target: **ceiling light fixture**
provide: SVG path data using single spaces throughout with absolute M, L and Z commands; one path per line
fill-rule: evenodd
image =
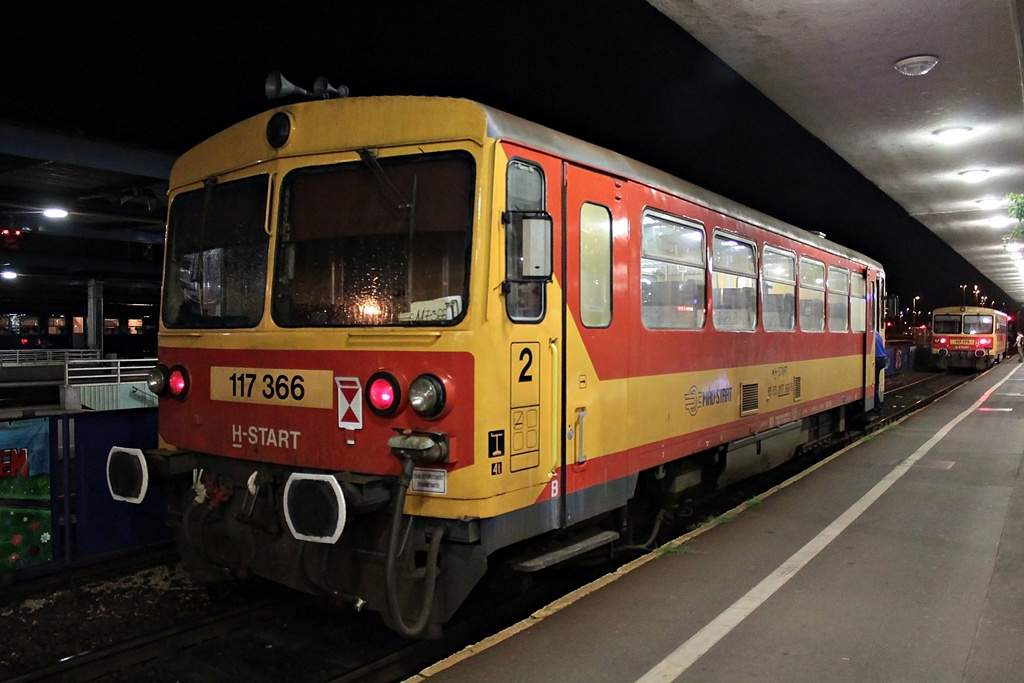
M 992 197 L 975 200 L 980 209 L 989 210 L 1001 208 L 1005 205 L 1006 201 L 1005 198 Z
M 1007 227 L 1016 223 L 1015 219 L 1007 215 L 1008 216 L 999 216 L 989 219 L 989 224 L 996 228 L 1000 228 Z
M 987 177 L 990 172 L 988 169 L 971 169 L 959 172 L 962 179 L 968 182 L 979 182 Z
M 18 277 L 16 271 L 7 270 L 3 270 L 0 274 L 0 278 L 7 280 L 12 280 Z
M 918 55 L 901 59 L 894 64 L 894 68 L 900 73 L 907 76 L 917 76 L 924 75 L 931 71 L 938 63 L 938 58 L 933 55 Z
M 950 143 L 956 143 L 964 140 L 969 137 L 972 131 L 972 127 L 962 126 L 951 126 L 933 131 L 933 135 L 943 142 Z
M 68 216 L 69 212 L 64 209 L 55 207 L 53 208 L 48 208 L 43 210 L 43 215 L 49 218 L 64 218 Z

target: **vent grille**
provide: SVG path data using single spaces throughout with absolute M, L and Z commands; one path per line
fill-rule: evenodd
M 801 386 L 802 387 L 801 377 L 798 376 L 794 378 L 793 385 L 794 401 L 800 401 L 802 394 Z
M 759 384 L 745 384 L 741 385 L 741 416 L 757 412 L 759 408 Z

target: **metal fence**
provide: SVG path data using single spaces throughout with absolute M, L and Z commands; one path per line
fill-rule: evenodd
M 114 359 L 92 360 L 68 360 L 65 365 L 65 385 L 105 384 L 146 381 L 148 373 L 157 363 L 156 357 L 147 359 Z
M 0 350 L 0 366 L 60 363 L 64 363 L 73 360 L 99 360 L 101 356 L 100 350 L 76 349 L 32 349 L 22 350 L 16 349 L 14 350 Z

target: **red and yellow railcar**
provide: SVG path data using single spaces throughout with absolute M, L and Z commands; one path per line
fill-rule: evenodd
M 428 633 L 449 619 L 500 550 L 518 571 L 533 571 L 603 544 L 635 544 L 649 535 L 654 519 L 638 515 L 779 464 L 807 445 L 841 431 L 873 404 L 873 333 L 882 318 L 884 269 L 871 259 L 614 153 L 470 101 L 436 98 L 381 97 L 325 100 L 284 106 L 239 123 L 184 154 L 172 172 L 159 356 L 150 384 L 160 395 L 160 452 L 112 451 L 107 470 L 114 496 L 131 502 L 144 496 L 151 469 L 195 472 L 179 534 L 186 559 L 197 574 L 250 573 L 378 610 L 390 626 L 410 636 Z
M 1009 321 L 1007 313 L 991 308 L 967 305 L 936 308 L 932 314 L 931 352 L 934 365 L 943 370 L 951 368 L 987 369 L 1007 356 L 1010 352 Z

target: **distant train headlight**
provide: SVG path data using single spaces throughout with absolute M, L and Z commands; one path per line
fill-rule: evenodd
M 151 369 L 147 376 L 147 386 L 152 393 L 158 396 L 162 396 L 166 394 L 168 387 L 169 369 L 164 364 L 158 364 Z
M 185 398 L 190 388 L 190 378 L 186 369 L 183 366 L 177 365 L 170 368 L 167 383 L 170 395 L 174 398 L 181 400 Z
M 442 381 L 433 375 L 425 374 L 416 378 L 409 387 L 409 401 L 416 413 L 424 417 L 432 417 L 438 415 L 444 408 L 446 400 L 446 393 Z
M 401 396 L 401 390 L 397 379 L 388 372 L 376 372 L 367 381 L 367 401 L 372 411 L 383 418 L 395 413 L 399 407 Z

